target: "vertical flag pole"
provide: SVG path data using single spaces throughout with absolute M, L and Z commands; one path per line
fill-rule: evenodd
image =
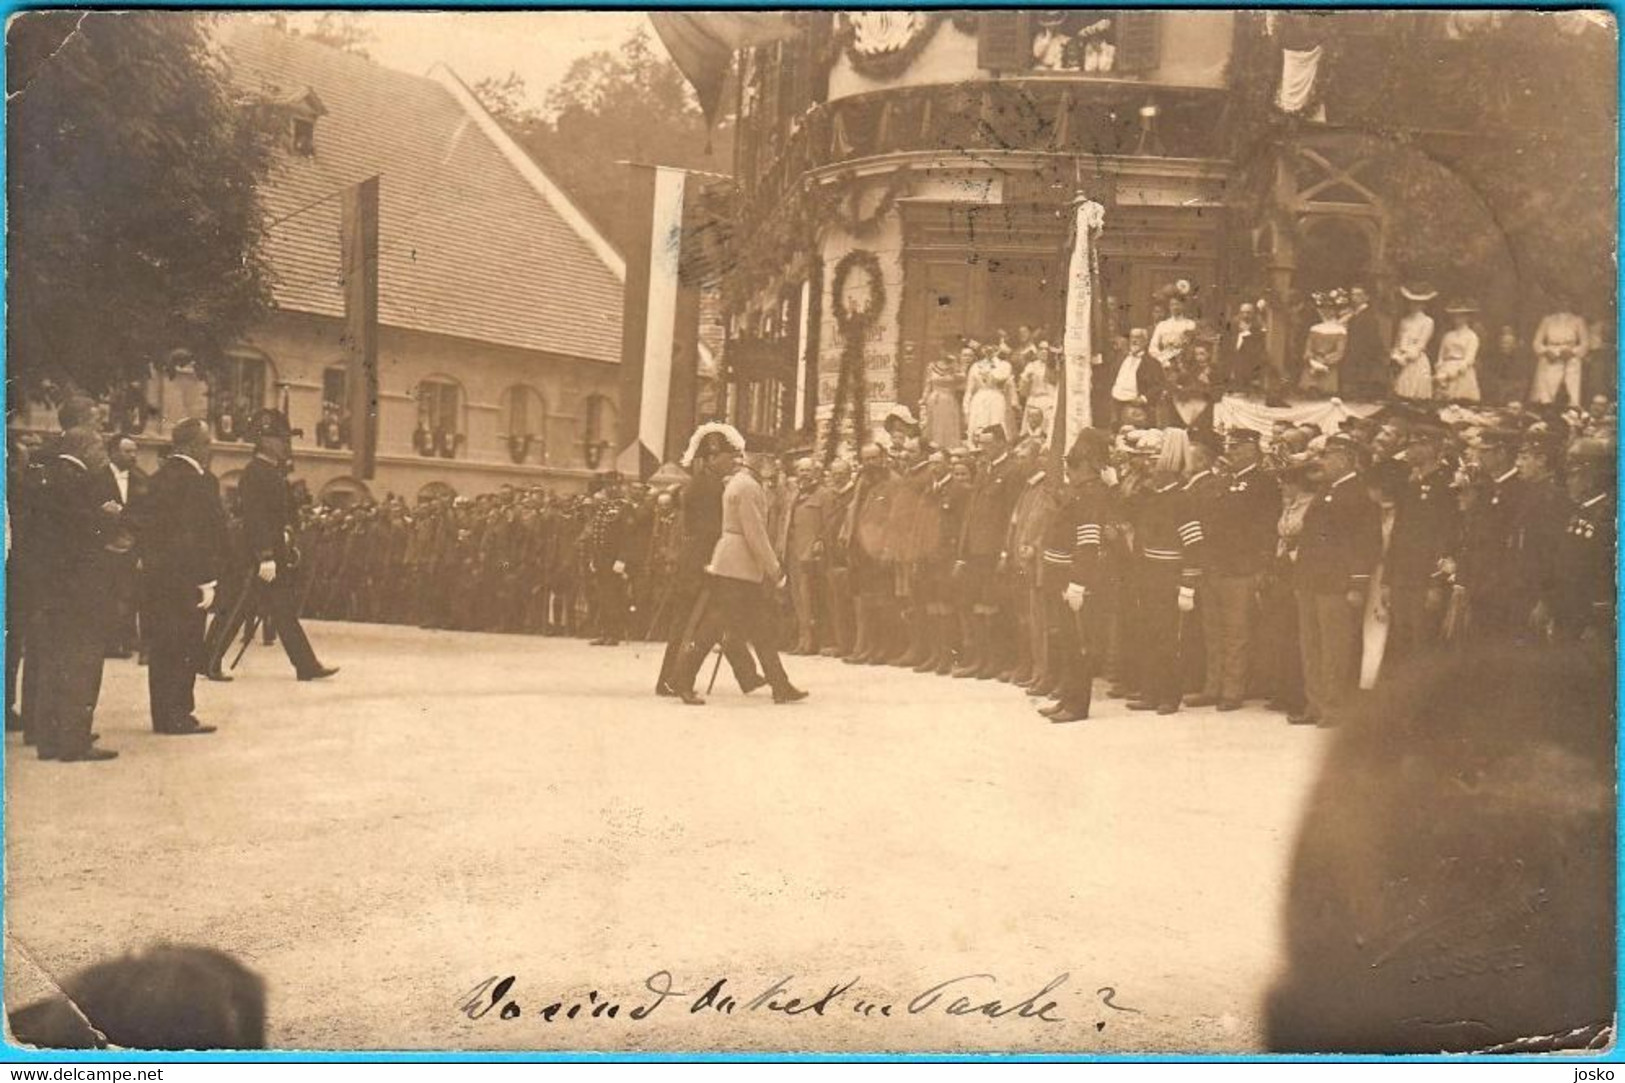
M 341 213 L 341 246 L 345 319 L 344 337 L 348 407 L 351 415 L 352 475 L 365 481 L 375 477 L 379 403 L 378 384 L 379 224 L 380 180 L 376 175 L 343 191 Z

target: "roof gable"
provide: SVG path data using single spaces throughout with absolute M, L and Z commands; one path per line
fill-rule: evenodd
M 220 36 L 233 80 L 245 91 L 274 100 L 312 96 L 326 109 L 317 126 L 314 155 L 279 154 L 263 198 L 270 222 L 265 249 L 275 275 L 274 296 L 280 308 L 342 317 L 339 199 L 342 190 L 372 175 L 380 178 L 380 321 L 385 325 L 603 361 L 619 360 L 624 263 L 547 177 L 511 143 L 449 71 L 438 79 L 399 72 L 242 18 L 226 20 Z

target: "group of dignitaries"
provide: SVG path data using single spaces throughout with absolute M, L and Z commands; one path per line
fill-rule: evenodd
M 673 628 L 657 691 L 694 703 L 701 660 L 718 639 L 743 691 L 784 680 L 771 646 L 774 586 L 791 602 L 791 651 L 960 678 L 1008 681 L 1049 700 L 1039 711 L 1059 724 L 1088 718 L 1097 678 L 1131 710 L 1167 715 L 1192 707 L 1231 712 L 1262 698 L 1296 725 L 1336 726 L 1361 690 L 1388 680 L 1405 664 L 1455 646 L 1586 640 L 1614 649 L 1615 457 L 1612 421 L 1493 415 L 1453 427 L 1428 414 L 1394 412 L 1329 433 L 1281 422 L 1273 430 L 1085 430 L 1074 439 L 1059 472 L 1036 440 L 1012 444 L 999 423 L 979 430 L 976 449 L 934 449 L 913 434 L 897 433 L 860 448 L 856 467 L 837 457 L 825 469 L 806 459 L 764 506 L 763 543 L 718 505 L 718 491 L 760 493 L 771 463 L 738 466 L 739 449 L 714 436 L 702 442 L 683 509 L 687 541 L 675 572 L 686 605 L 699 598 L 685 627 Z M 740 531 L 757 557 L 742 576 L 724 559 Z M 707 595 L 721 590 L 726 619 L 707 623 Z
M 288 478 L 288 433 L 269 427 L 256 436 L 255 455 L 239 483 L 242 549 L 234 551 L 218 480 L 210 471 L 211 435 L 205 420 L 178 421 L 158 469 L 149 478 L 136 466 L 134 441 L 100 432 L 98 407 L 88 398 L 70 398 L 59 410 L 60 435 L 43 442 L 14 439 L 8 464 L 7 647 L 7 730 L 19 730 L 43 761 L 96 762 L 115 759 L 118 752 L 98 746 L 93 726 L 106 658 L 132 658 L 138 646 L 147 670 L 152 730 L 162 736 L 203 735 L 217 728 L 197 719 L 194 689 L 197 676 L 211 674 L 222 680 L 218 657 L 238 628 L 252 620 L 280 638 L 300 680 L 317 680 L 337 672 L 318 662 L 297 620 L 296 554 L 290 533 L 296 511 Z

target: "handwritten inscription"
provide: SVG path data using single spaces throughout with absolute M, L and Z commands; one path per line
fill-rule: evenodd
M 867 988 L 859 976 L 836 982 L 807 982 L 791 974 L 764 986 L 750 986 L 728 976 L 681 986 L 670 970 L 661 969 L 648 976 L 634 995 L 615 997 L 595 989 L 581 996 L 521 1000 L 516 976 L 487 978 L 457 1000 L 457 1010 L 470 1020 L 538 1018 L 547 1023 L 587 1020 L 620 1019 L 641 1022 L 656 1014 L 719 1015 L 766 1015 L 828 1017 L 839 1014 L 879 1020 L 926 1015 L 1022 1020 L 1037 1024 L 1063 1024 L 1062 1002 L 1071 974 L 1062 972 L 1033 992 L 1003 992 L 998 978 L 990 973 L 963 974 L 930 984 L 906 999 Z M 1117 989 L 1104 985 L 1096 991 L 1099 1006 L 1109 1013 L 1140 1013 L 1118 1002 Z M 1095 1030 L 1104 1029 L 1104 1021 L 1096 1021 Z

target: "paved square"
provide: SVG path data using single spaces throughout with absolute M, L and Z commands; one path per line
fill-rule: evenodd
M 271 990 L 269 1039 L 275 1048 L 462 1049 L 587 1048 L 1185 1050 L 1257 1050 L 1261 999 L 1280 960 L 1276 919 L 1299 810 L 1327 741 L 1262 711 L 1145 716 L 1104 700 L 1089 723 L 1051 726 L 1011 687 L 793 657 L 786 666 L 813 698 L 788 708 L 739 694 L 725 674 L 703 711 L 652 696 L 658 645 L 595 649 L 579 641 L 311 623 L 318 651 L 344 671 L 332 681 L 298 684 L 278 649 L 252 648 L 232 685 L 199 684 L 200 717 L 222 727 L 213 737 L 160 738 L 147 731 L 143 669 L 109 661 L 97 729 L 122 758 L 108 765 L 40 763 L 11 735 L 6 744 L 6 993 L 11 1006 L 44 992 L 52 976 L 157 939 L 199 943 L 230 951 L 265 975 Z M 516 1019 L 459 1010 L 479 983 L 511 974 Z

